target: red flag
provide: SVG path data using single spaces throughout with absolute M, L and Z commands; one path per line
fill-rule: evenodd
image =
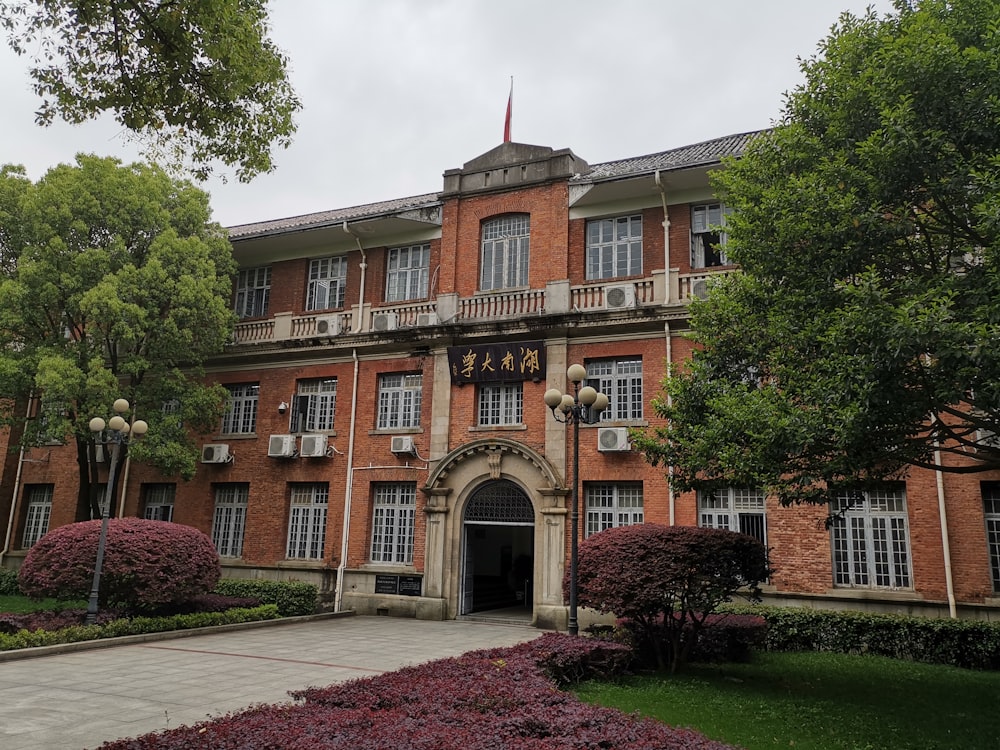
M 511 84 L 506 111 L 503 142 L 505 143 L 511 141 L 512 101 L 513 87 L 513 82 L 511 78 Z

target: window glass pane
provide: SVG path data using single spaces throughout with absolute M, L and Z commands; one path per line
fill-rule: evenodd
M 485 291 L 526 286 L 528 282 L 528 271 L 530 219 L 528 214 L 514 214 L 486 221 L 482 224 L 480 289 Z

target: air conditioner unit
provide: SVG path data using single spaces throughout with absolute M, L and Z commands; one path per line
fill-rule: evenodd
M 269 439 L 268 448 L 268 457 L 275 457 L 286 458 L 295 457 L 296 453 L 296 444 L 295 437 L 291 435 L 271 435 Z
M 317 335 L 326 336 L 335 336 L 340 334 L 341 330 L 339 316 L 330 316 L 318 317 L 315 322 Z
M 412 436 L 396 436 L 391 439 L 391 453 L 403 455 L 416 455 L 416 450 Z
M 416 325 L 420 327 L 436 325 L 440 322 L 436 312 L 430 312 L 428 313 L 422 313 L 417 315 L 417 320 Z
M 301 439 L 299 455 L 303 457 L 323 457 L 327 456 L 327 443 L 328 439 L 326 435 L 303 435 Z
M 598 450 L 602 452 L 618 452 L 630 450 L 627 427 L 606 427 L 598 429 Z
M 234 457 L 229 453 L 229 444 L 207 444 L 202 447 L 201 463 L 212 464 L 228 463 L 232 461 Z
M 388 331 L 395 330 L 398 326 L 398 315 L 394 312 L 385 312 L 383 313 L 378 313 L 373 316 L 373 321 L 372 328 L 376 331 Z
M 615 309 L 634 308 L 636 305 L 636 294 L 634 284 L 625 284 L 623 285 L 614 285 L 606 287 L 604 293 L 606 309 Z
M 702 300 L 708 299 L 709 289 L 708 281 L 704 279 L 701 279 L 696 281 L 692 284 L 691 291 L 692 296 Z

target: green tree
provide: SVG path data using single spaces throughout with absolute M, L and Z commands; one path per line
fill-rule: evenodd
M 23 432 L 22 443 L 32 445 L 54 440 L 75 442 L 81 481 L 77 516 L 82 520 L 98 514 L 92 490 L 97 484 L 89 421 L 95 415 L 107 417 L 115 397 L 126 397 L 150 427 L 147 437 L 132 446 L 132 453 L 170 475 L 193 476 L 198 456 L 190 432 L 204 432 L 217 426 L 225 390 L 202 384 L 200 366 L 206 358 L 221 351 L 231 335 L 234 317 L 229 305 L 235 264 L 224 229 L 211 221 L 207 194 L 187 182 L 174 180 L 157 167 L 80 155 L 75 166 L 59 165 L 32 184 L 17 167 L 0 170 L 0 212 L 15 230 L 0 232 L 0 393 L 15 397 L 0 402 L 0 423 L 13 426 L 24 419 L 24 399 L 31 396 L 37 404 Z
M 0 21 L 6 30 L 10 47 L 19 54 L 31 56 L 33 88 L 42 101 L 35 119 L 44 126 L 59 118 L 78 124 L 108 111 L 128 130 L 138 135 L 154 154 L 171 156 L 176 162 L 187 160 L 198 178 L 207 178 L 216 159 L 233 168 L 243 182 L 273 168 L 271 146 L 287 147 L 295 130 L 293 115 L 302 107 L 287 77 L 287 58 L 269 41 L 265 0 L 213 0 L 185 4 L 170 0 L 50 0 L 46 2 L 15 0 L 0 3 Z
M 995 0 L 897 0 L 893 14 L 842 15 L 814 57 L 801 63 L 806 82 L 788 95 L 781 123 L 753 140 L 743 157 L 715 175 L 716 188 L 734 212 L 727 220 L 728 252 L 742 270 L 718 281 L 707 300 L 691 304 L 692 330 L 701 350 L 669 379 L 655 408 L 671 426 L 635 437 L 652 462 L 672 466 L 672 483 L 680 491 L 722 484 L 762 487 L 786 502 L 824 502 L 832 485 L 871 483 L 904 475 L 910 465 L 968 473 L 1000 468 L 1000 401 L 1000 41 L 1000 3 Z

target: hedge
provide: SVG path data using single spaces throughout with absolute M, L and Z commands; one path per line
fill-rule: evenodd
M 314 585 L 299 581 L 274 581 L 258 579 L 221 579 L 215 587 L 214 593 L 235 597 L 254 598 L 264 604 L 273 604 L 277 606 L 280 616 L 287 617 L 315 614 L 318 608 L 318 588 Z

